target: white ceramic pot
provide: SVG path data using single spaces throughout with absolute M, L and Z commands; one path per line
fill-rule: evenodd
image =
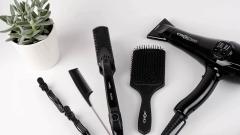
M 54 25 L 52 29 L 52 30 L 48 37 L 44 40 L 34 44 L 28 45 L 19 45 L 15 43 L 14 44 L 14 45 L 16 49 L 23 58 L 27 64 L 33 68 L 35 70 L 45 70 L 50 68 L 54 66 L 58 61 L 60 56 L 57 38 L 57 35 L 56 30 Z

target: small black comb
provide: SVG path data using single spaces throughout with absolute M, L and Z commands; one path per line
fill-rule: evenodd
M 164 86 L 165 82 L 165 51 L 160 48 L 161 47 L 155 46 L 144 46 L 140 47 L 136 47 L 138 48 L 133 52 L 132 60 L 131 75 L 130 85 L 139 92 L 142 98 L 142 102 L 138 121 L 138 131 L 143 134 L 146 134 L 150 132 L 151 128 L 151 120 L 152 122 L 151 113 L 151 98 L 154 93 L 162 87 Z

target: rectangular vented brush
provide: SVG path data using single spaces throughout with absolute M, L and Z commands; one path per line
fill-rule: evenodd
M 164 86 L 165 82 L 165 51 L 160 48 L 161 47 L 153 46 L 141 46 L 143 47 L 139 47 L 133 52 L 132 61 L 131 76 L 130 85 L 139 92 L 142 98 L 142 102 L 138 121 L 138 131 L 143 134 L 146 134 L 150 132 L 151 128 L 151 120 L 152 122 L 151 113 L 151 98 L 154 93 L 162 87 Z

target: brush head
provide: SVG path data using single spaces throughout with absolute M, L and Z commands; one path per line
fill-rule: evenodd
M 103 26 L 100 26 L 94 29 L 93 30 L 93 34 L 95 43 L 95 47 L 96 51 L 98 65 L 101 66 L 101 62 L 104 60 L 106 60 L 110 62 L 111 63 L 111 67 L 113 71 L 115 71 L 115 67 L 113 54 L 110 40 L 109 31 L 107 27 Z M 102 72 L 101 67 L 100 68 L 100 72 Z
M 132 58 L 131 77 L 130 84 L 131 86 L 139 91 L 143 89 L 143 87 L 154 87 L 154 91 L 164 86 L 165 82 L 165 51 L 160 48 L 161 47 L 154 46 L 146 47 L 148 46 L 143 46 L 141 47 L 136 47 L 138 48 L 134 50 Z

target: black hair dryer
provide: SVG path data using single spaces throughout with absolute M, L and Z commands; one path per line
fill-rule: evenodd
M 197 58 L 206 65 L 206 71 L 202 78 L 201 82 L 198 85 L 188 96 L 178 103 L 174 109 L 175 113 L 174 117 L 172 119 L 164 130 L 161 135 L 178 134 L 183 127 L 186 123 L 187 117 L 194 111 L 202 104 L 203 104 L 213 91 L 219 80 L 227 76 L 240 76 L 240 45 L 234 42 L 230 41 L 220 40 L 208 38 L 203 37 L 188 33 L 175 27 L 166 19 L 165 19 L 159 23 L 159 25 L 148 34 L 148 38 L 160 40 L 169 42 L 174 45 L 188 52 Z

